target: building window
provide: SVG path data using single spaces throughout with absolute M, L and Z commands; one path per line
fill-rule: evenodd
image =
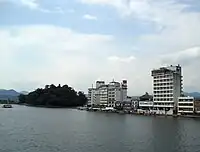
M 193 111 L 193 108 L 179 108 L 179 111 Z
M 182 106 L 193 106 L 193 103 L 180 103 L 177 105 Z

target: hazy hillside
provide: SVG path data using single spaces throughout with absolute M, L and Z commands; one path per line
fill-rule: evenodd
M 0 89 L 0 100 L 8 100 L 8 99 L 16 101 L 18 100 L 18 96 L 21 94 L 16 91 L 11 89 L 11 90 Z
M 189 93 L 185 92 L 184 94 L 187 96 L 191 96 L 196 98 L 200 98 L 200 92 L 193 92 Z

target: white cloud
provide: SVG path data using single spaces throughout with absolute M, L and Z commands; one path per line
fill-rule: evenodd
M 10 88 L 19 88 L 22 90 L 31 88 L 51 83 L 66 83 L 80 89 L 86 90 L 87 85 L 91 83 L 98 76 L 98 72 L 101 68 L 97 69 L 105 59 L 96 58 L 96 56 L 106 58 L 106 53 L 112 50 L 112 44 L 114 40 L 113 36 L 107 35 L 78 33 L 70 29 L 47 25 L 36 25 L 32 26 L 16 26 L 0 29 L 0 41 L 2 42 L 0 45 L 0 55 L 2 59 L 0 61 L 0 67 L 2 71 L 0 83 L 1 87 Z M 19 82 L 24 82 L 21 84 L 26 84 L 29 82 L 33 82 L 29 84 L 37 84 L 39 85 L 32 86 L 24 85 L 26 86 L 19 85 Z M 12 86 L 15 84 L 18 86 Z
M 86 91 L 96 79 L 101 78 L 110 81 L 113 79 L 120 81 L 125 78 L 129 81 L 129 94 L 139 94 L 149 90 L 151 90 L 151 78 L 149 74 L 149 69 L 145 72 L 144 64 L 139 67 L 142 69 L 138 69 L 138 65 L 141 62 L 133 56 L 124 57 L 111 55 L 120 51 L 116 49 L 116 45 L 114 37 L 110 35 L 90 34 L 77 33 L 77 32 L 67 28 L 45 25 L 34 25 L 32 26 L 16 26 L 5 28 L 0 30 L 0 49 L 0 55 L 2 58 L 0 61 L 0 67 L 2 71 L 0 85 L 3 88 L 15 88 L 21 90 L 29 90 L 38 87 L 43 87 L 44 85 L 53 83 L 58 84 L 68 84 L 78 89 Z M 149 79 L 147 83 L 142 78 Z
M 170 19 L 168 14 L 171 14 L 178 15 L 180 11 L 181 11 L 188 7 L 187 5 L 178 3 L 174 0 L 167 0 L 169 1 L 163 0 L 156 1 L 154 0 L 79 0 L 83 3 L 89 4 L 93 4 L 108 5 L 114 7 L 118 11 L 120 15 L 124 16 L 128 16 L 135 17 L 141 19 L 152 21 L 156 22 L 161 24 L 166 22 L 166 19 L 162 18 L 165 17 L 168 19 Z
M 35 87 L 49 83 L 66 83 L 75 87 L 85 90 L 98 78 L 104 79 L 107 81 L 114 79 L 120 81 L 124 78 L 128 80 L 129 84 L 129 91 L 130 95 L 137 95 L 147 91 L 151 93 L 152 81 L 150 73 L 151 69 L 156 68 L 164 64 L 180 64 L 183 66 L 184 80 L 184 86 L 187 91 L 200 91 L 200 80 L 199 82 L 200 73 L 197 69 L 200 64 L 199 50 L 200 46 L 200 12 L 188 12 L 186 8 L 190 7 L 189 4 L 181 4 L 174 0 L 161 0 L 157 1 L 153 0 L 79 0 L 85 3 L 92 5 L 97 4 L 102 5 L 108 5 L 116 9 L 123 21 L 124 17 L 131 19 L 136 18 L 143 22 L 146 21 L 154 27 L 151 32 L 135 37 L 132 45 L 135 48 L 130 48 L 134 53 L 124 51 L 123 49 L 119 50 L 122 45 L 126 45 L 125 38 L 124 42 L 115 41 L 114 37 L 109 35 L 89 34 L 79 33 L 70 29 L 46 25 L 14 27 L 10 27 L 0 30 L 0 56 L 3 57 L 0 61 L 0 68 L 5 72 L 1 75 L 0 86 L 5 87 L 27 88 L 28 84 Z M 19 76 L 13 79 L 13 75 Z M 20 58 L 24 60 L 19 62 Z
M 200 90 L 200 80 L 199 82 L 200 73 L 197 69 L 200 64 L 199 50 L 200 46 L 200 12 L 191 10 L 192 4 L 188 1 L 187 5 L 181 1 L 173 0 L 161 0 L 157 1 L 153 0 L 79 0 L 83 3 L 93 5 L 107 5 L 114 8 L 118 11 L 120 17 L 125 18 L 131 19 L 136 18 L 143 22 L 143 21 L 147 22 L 153 26 L 152 31 L 147 34 L 140 35 L 138 38 L 134 38 L 134 47 L 138 48 L 137 53 L 139 50 L 146 53 L 140 54 L 140 58 L 137 57 L 137 60 L 142 60 L 145 62 L 134 63 L 138 65 L 138 69 L 142 67 L 146 69 L 146 72 L 150 72 L 152 66 L 158 67 L 161 65 L 172 64 L 176 64 L 180 63 L 183 67 L 184 79 L 184 83 L 185 89 L 191 91 Z M 144 79 L 144 75 L 140 77 L 145 81 L 143 82 L 148 82 L 152 80 L 149 78 Z M 116 57 L 115 60 L 119 60 Z
M 38 4 L 37 0 L 20 0 L 21 4 L 30 8 L 31 9 L 38 9 L 39 8 L 39 4 Z
M 121 57 L 115 56 L 111 56 L 107 58 L 109 59 L 108 60 L 112 61 L 113 62 L 124 62 L 129 63 L 135 60 L 136 58 L 133 56 L 123 58 Z
M 180 51 L 165 55 L 161 56 L 161 60 L 163 64 L 180 64 L 186 66 L 187 66 L 197 61 L 200 61 L 200 47 L 192 47 L 194 48 L 185 49 L 187 50 Z
M 200 73 L 198 69 L 200 64 L 200 46 L 198 47 L 194 47 L 184 50 L 161 56 L 161 64 L 165 65 L 174 64 L 181 64 L 181 65 L 183 68 L 183 74 L 184 84 L 186 91 L 191 91 L 191 90 L 195 91 L 195 90 L 199 91 L 200 89 L 199 85 L 200 85 L 199 81 L 200 75 Z
M 97 20 L 97 17 L 89 14 L 85 14 L 83 17 L 83 19 L 92 20 Z
M 40 11 L 44 13 L 58 13 L 63 14 L 65 13 L 63 9 L 60 7 L 54 7 L 56 8 L 49 10 L 51 9 L 44 8 L 40 5 L 39 0 L 4 0 L 1 2 L 8 2 L 15 5 L 20 5 L 28 8 L 32 10 L 35 10 Z
M 46 84 L 54 83 L 57 84 L 68 84 L 78 89 L 86 91 L 94 81 L 100 78 L 106 81 L 112 81 L 113 77 L 117 81 L 124 79 L 128 79 L 129 91 L 129 95 L 140 95 L 147 91 L 151 93 L 152 84 L 150 72 L 152 69 L 158 67 L 163 64 L 164 57 L 169 58 L 167 64 L 179 64 L 175 61 L 181 60 L 184 64 L 187 57 L 191 63 L 183 66 L 184 76 L 184 80 L 186 88 L 200 89 L 198 79 L 200 75 L 195 65 L 200 65 L 199 61 L 199 47 L 196 47 L 164 56 L 155 55 L 154 57 L 150 56 L 142 56 L 140 57 L 132 55 L 128 56 L 124 54 L 123 56 L 119 55 L 113 56 L 113 54 L 122 51 L 117 49 L 117 44 L 113 36 L 109 35 L 87 34 L 79 33 L 70 29 L 55 26 L 45 25 L 35 25 L 31 26 L 16 26 L 5 28 L 0 30 L 0 49 L 0 56 L 2 57 L 0 61 L 0 67 L 2 71 L 0 83 L 1 87 L 6 88 L 16 88 L 20 90 L 29 90 L 38 87 L 42 87 Z M 17 78 L 12 76 L 17 75 Z

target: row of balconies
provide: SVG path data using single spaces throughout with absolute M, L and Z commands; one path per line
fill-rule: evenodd
M 169 102 L 173 101 L 173 98 L 169 97 L 171 98 L 165 98 L 161 97 L 163 98 L 154 98 L 154 102 L 158 102 L 159 101 L 164 102 L 171 101 Z
M 112 102 L 110 101 L 109 100 L 108 104 L 115 104 L 115 102 L 113 100 Z
M 174 102 L 154 102 L 154 107 L 161 108 L 173 108 L 174 106 Z
M 154 94 L 154 96 L 152 97 L 156 98 L 159 97 L 157 98 L 164 97 L 173 97 L 173 94 Z
M 154 101 L 154 104 L 161 103 L 166 103 L 164 104 L 168 103 L 172 103 L 170 104 L 174 103 L 173 99 L 172 101 L 167 100 L 169 101 Z
M 179 99 L 179 102 L 184 102 L 182 103 L 189 102 L 193 102 L 194 100 L 194 98 L 190 98 L 192 99 Z
M 173 79 L 169 78 L 171 79 L 167 78 L 169 79 L 154 79 L 153 83 L 154 81 L 154 83 L 167 82 L 173 82 Z
M 170 90 L 166 91 L 154 91 L 154 94 L 172 94 L 173 92 L 173 90 Z
M 115 97 L 115 95 L 110 95 L 107 97 Z
M 173 83 L 154 83 L 154 86 L 173 86 Z
M 178 106 L 181 107 L 186 107 L 184 106 L 189 107 L 187 106 L 191 107 L 189 106 L 194 106 L 194 103 L 193 102 L 191 103 L 192 102 L 188 103 L 182 103 L 178 102 Z
M 173 75 L 171 74 L 159 74 L 161 75 L 153 76 L 154 79 L 166 79 L 173 78 Z
M 178 107 L 178 113 L 194 113 L 194 107 Z
M 155 108 L 173 108 L 175 106 L 171 104 L 172 105 L 154 105 Z
M 152 89 L 157 90 L 172 90 L 173 89 L 172 85 L 171 87 L 155 87 Z

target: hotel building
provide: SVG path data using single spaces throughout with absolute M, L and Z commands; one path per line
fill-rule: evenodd
M 173 65 L 166 67 L 160 67 L 162 68 L 152 70 L 151 72 L 153 79 L 153 95 L 154 109 L 160 110 L 166 112 L 164 113 L 168 112 L 169 114 L 173 114 L 173 109 L 174 111 L 177 107 L 178 103 L 178 97 L 182 96 L 182 74 L 181 67 L 180 65 L 176 66 L 171 66 Z
M 116 82 L 114 80 L 106 85 L 104 81 L 96 81 L 96 87 L 94 88 L 89 88 L 88 91 L 88 104 L 94 105 L 98 105 L 108 107 L 114 107 L 116 102 L 118 101 L 122 102 L 127 100 L 127 80 L 123 80 L 122 83 Z

